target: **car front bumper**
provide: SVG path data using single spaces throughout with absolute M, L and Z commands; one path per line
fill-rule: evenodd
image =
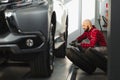
M 5 36 L 0 38 L 0 50 L 8 50 L 15 54 L 27 53 L 31 53 L 38 52 L 44 49 L 45 41 L 46 40 L 44 36 L 40 33 L 32 33 L 18 34 L 9 33 Z

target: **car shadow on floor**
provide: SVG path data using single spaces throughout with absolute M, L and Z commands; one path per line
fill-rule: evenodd
M 52 77 L 46 78 L 40 78 L 32 77 L 31 75 L 30 68 L 29 64 L 25 63 L 11 62 L 5 64 L 1 64 L 0 67 L 0 80 L 107 80 L 107 75 L 99 69 L 96 70 L 95 73 L 94 73 L 91 75 L 87 75 L 85 72 L 78 68 L 74 68 L 73 64 L 66 58 L 61 58 L 63 59 L 56 58 L 55 61 L 55 67 L 54 71 L 51 76 Z
M 0 65 L 0 80 L 61 80 L 62 77 L 62 80 L 66 80 L 67 74 L 68 74 L 68 70 L 70 65 L 68 60 L 65 58 L 56 58 L 55 61 L 55 67 L 53 72 L 51 76 L 52 77 L 46 78 L 40 78 L 32 77 L 31 75 L 30 68 L 29 64 L 25 63 L 14 62 L 13 60 L 13 62 L 11 61 L 7 63 L 3 64 Z

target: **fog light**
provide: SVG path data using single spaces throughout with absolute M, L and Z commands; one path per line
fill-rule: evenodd
M 28 47 L 32 47 L 34 44 L 33 40 L 32 39 L 28 39 L 26 40 L 26 44 Z

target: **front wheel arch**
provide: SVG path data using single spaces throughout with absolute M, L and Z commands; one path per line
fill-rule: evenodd
M 50 27 L 52 30 L 52 36 L 55 36 L 56 24 L 56 14 L 57 13 L 53 12 L 51 18 Z M 51 25 L 52 23 L 52 27 Z
M 55 56 L 59 58 L 64 58 L 66 55 L 67 42 L 68 34 L 68 17 L 67 15 L 65 24 L 66 26 L 65 31 L 63 35 L 64 37 L 64 42 L 60 47 L 60 48 L 56 50 L 56 55 Z

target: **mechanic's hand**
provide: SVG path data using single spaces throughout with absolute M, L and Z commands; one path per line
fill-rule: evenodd
M 76 42 L 75 43 L 75 47 L 81 46 L 80 45 L 80 43 Z
M 79 41 L 75 40 L 74 40 L 70 43 L 74 43 L 73 44 Z
M 72 42 L 68 44 L 75 47 L 77 47 L 81 45 L 77 42 Z
M 69 45 L 74 46 L 76 45 L 74 44 L 78 41 L 74 40 L 70 43 L 69 44 Z
M 71 43 L 73 42 L 69 43 L 69 45 L 74 46 L 75 46 L 75 43 Z

